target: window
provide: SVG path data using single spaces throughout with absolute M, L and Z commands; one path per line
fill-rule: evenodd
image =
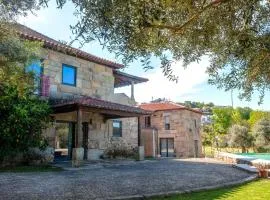
M 76 79 L 77 71 L 75 67 L 69 65 L 63 64 L 62 67 L 62 84 L 73 86 L 76 86 Z
M 145 128 L 147 128 L 151 127 L 151 117 L 150 116 L 146 116 L 145 119 Z
M 195 118 L 194 120 L 194 125 L 196 129 L 197 127 L 197 123 Z
M 165 116 L 165 130 L 170 130 L 170 127 L 169 116 Z
M 117 120 L 113 120 L 113 137 L 122 137 L 122 121 Z
M 27 67 L 26 68 L 26 72 L 30 72 L 34 74 L 34 81 L 35 91 L 34 93 L 38 95 L 41 94 L 41 80 L 43 73 L 42 61 L 41 60 L 37 60 L 33 62 Z

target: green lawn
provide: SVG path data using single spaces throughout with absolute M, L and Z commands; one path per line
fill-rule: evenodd
M 168 197 L 158 198 L 151 198 L 154 200 L 159 200 L 163 199 L 170 200 L 270 200 L 270 180 L 268 179 L 259 179 L 261 180 L 254 181 L 243 185 L 232 187 L 206 191 L 189 193 L 185 194 L 172 196 Z
M 56 171 L 54 172 L 62 171 L 63 169 L 59 167 L 49 166 L 51 165 L 48 165 L 44 166 L 21 166 L 4 168 L 0 168 L 0 173 L 3 172 L 49 172 Z

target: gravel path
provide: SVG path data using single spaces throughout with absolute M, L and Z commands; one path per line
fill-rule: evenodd
M 51 200 L 62 199 L 66 200 L 71 199 L 107 199 L 122 196 L 140 195 L 173 191 L 189 190 L 207 186 L 213 186 L 247 178 L 251 175 L 232 167 L 229 165 L 214 161 L 201 159 L 177 160 L 169 160 L 151 161 L 135 162 L 127 161 L 108 163 L 91 163 L 82 168 L 57 172 L 27 173 L 0 173 L 0 199 L 7 200 L 11 199 L 14 200 L 28 199 L 26 200 L 49 199 Z

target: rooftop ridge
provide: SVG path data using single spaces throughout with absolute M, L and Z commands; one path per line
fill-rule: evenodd
M 191 108 L 185 107 L 187 106 L 180 105 L 174 102 L 170 101 L 163 101 L 161 102 L 157 102 L 143 103 L 139 105 L 140 108 L 151 111 L 158 111 L 175 110 L 188 110 L 197 113 L 202 114 L 202 112 L 198 110 Z
M 55 50 L 60 52 L 64 52 L 70 55 L 75 55 L 80 58 L 93 62 L 95 62 L 99 64 L 102 64 L 108 67 L 115 69 L 119 69 L 124 67 L 124 65 L 105 59 L 86 52 L 77 48 L 64 44 L 54 39 L 43 34 L 24 25 L 17 23 L 15 25 L 15 30 L 22 38 L 35 41 L 39 41 L 44 42 L 44 46 Z

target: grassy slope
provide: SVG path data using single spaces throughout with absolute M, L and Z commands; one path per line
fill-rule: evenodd
M 226 188 L 219 189 L 192 193 L 188 194 L 177 195 L 169 197 L 161 198 L 152 198 L 155 199 L 178 200 L 270 200 L 270 180 L 264 179 L 260 179 L 262 180 L 259 180 L 242 185 L 234 187 Z

